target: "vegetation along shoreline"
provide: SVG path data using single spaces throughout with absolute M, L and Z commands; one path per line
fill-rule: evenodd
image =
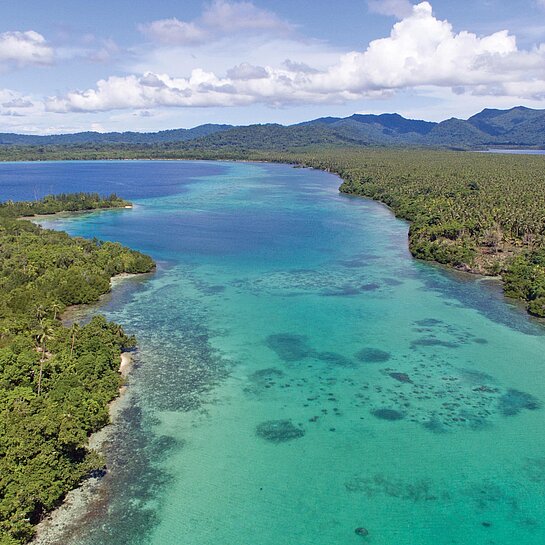
M 16 474 L 15 466 L 25 466 L 25 482 L 6 481 L 3 485 L 3 512 L 1 545 L 21 544 L 33 537 L 33 525 L 61 503 L 63 496 L 102 462 L 96 453 L 87 451 L 88 436 L 108 423 L 108 404 L 119 394 L 119 355 L 134 345 L 134 339 L 125 335 L 121 328 L 98 316 L 85 326 L 62 327 L 61 312 L 69 305 L 93 302 L 110 289 L 110 279 L 119 273 L 148 273 L 154 266 L 152 259 L 114 243 L 72 238 L 64 233 L 48 231 L 18 217 L 131 206 L 114 195 L 105 199 L 95 194 L 83 194 L 50 196 L 35 202 L 0 204 L 3 288 L 0 343 L 0 362 L 2 366 L 2 410 L 6 416 L 2 474 Z M 127 159 L 190 159 L 277 162 L 318 169 L 338 175 L 342 181 L 340 192 L 385 203 L 397 217 L 410 221 L 409 247 L 413 256 L 464 271 L 502 278 L 506 295 L 524 301 L 530 314 L 545 317 L 545 181 L 542 175 L 544 157 L 503 156 L 446 151 L 362 149 L 347 149 L 268 152 L 249 150 L 213 150 L 177 153 L 175 157 L 140 157 L 141 151 L 133 149 Z M 91 352 L 99 354 L 103 364 L 88 370 L 89 383 L 77 400 L 72 393 L 81 389 L 81 375 L 75 382 L 74 369 L 90 367 Z M 43 418 L 56 421 L 53 431 L 41 444 L 40 424 L 28 427 L 24 438 L 16 439 L 24 423 Z M 52 466 L 51 457 L 42 456 L 42 449 L 54 450 L 54 442 L 62 447 Z M 33 475 L 45 475 L 46 482 L 35 483 Z M 105 380 L 99 389 L 91 388 L 91 382 Z M 58 413 L 71 415 L 68 420 Z
M 96 315 L 85 326 L 75 323 L 68 327 L 62 324 L 62 313 L 71 305 L 93 303 L 110 290 L 112 278 L 121 273 L 143 273 L 152 271 L 156 265 L 150 257 L 116 243 L 89 240 L 42 228 L 18 217 L 62 212 L 126 207 L 130 204 L 114 195 L 104 198 L 95 194 L 79 193 L 45 197 L 40 201 L 18 203 L 7 202 L 0 205 L 0 408 L 2 425 L 0 437 L 0 545 L 14 545 L 28 542 L 34 535 L 35 525 L 60 504 L 68 491 L 76 487 L 104 463 L 99 454 L 89 448 L 89 437 L 109 423 L 109 403 L 118 396 L 124 379 L 120 371 L 121 355 L 135 346 L 136 339 L 126 334 L 121 326 Z
M 397 217 L 409 221 L 409 249 L 415 258 L 434 262 L 466 272 L 501 278 L 506 296 L 523 302 L 531 315 L 545 318 L 545 179 L 543 175 L 545 156 L 512 154 L 508 155 L 416 148 L 308 147 L 292 148 L 286 143 L 285 151 L 258 149 L 244 143 L 237 145 L 231 141 L 224 145 L 198 140 L 176 146 L 107 146 L 91 148 L 80 146 L 48 146 L 38 151 L 30 146 L 18 148 L 20 159 L 59 160 L 210 160 L 278 162 L 314 168 L 337 174 L 342 180 L 340 191 L 347 194 L 369 198 L 389 206 Z M 0 150 L 0 159 L 7 150 Z

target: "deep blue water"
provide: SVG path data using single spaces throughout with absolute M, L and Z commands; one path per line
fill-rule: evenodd
M 218 175 L 227 170 L 227 166 L 214 162 L 185 162 L 184 173 L 180 175 L 179 162 L 167 161 L 121 161 L 117 162 L 101 161 L 52 161 L 48 162 L 6 162 L 0 164 L 0 200 L 25 200 L 41 198 L 49 194 L 81 191 L 98 192 L 104 195 L 116 193 L 127 199 L 167 196 L 183 192 L 194 176 L 201 176 L 205 173 L 211 176 Z
M 83 236 L 116 240 L 152 254 L 159 263 L 157 274 L 122 282 L 100 310 L 138 336 L 139 350 L 129 390 L 106 451 L 111 471 L 88 515 L 58 540 L 65 545 L 217 545 L 337 545 L 365 543 L 380 545 L 542 545 L 545 541 L 545 432 L 543 425 L 545 339 L 541 325 L 504 300 L 498 283 L 453 273 L 412 259 L 407 248 L 407 225 L 377 203 L 338 194 L 339 179 L 326 173 L 280 165 L 196 162 L 81 162 L 0 165 L 0 185 L 4 198 L 33 198 L 35 189 L 116 192 L 136 203 L 132 210 L 105 211 L 43 221 L 43 225 Z M 367 537 L 355 532 L 364 526 Z

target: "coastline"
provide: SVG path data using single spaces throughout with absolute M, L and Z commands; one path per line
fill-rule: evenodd
M 94 472 L 77 487 L 68 492 L 61 505 L 54 510 L 35 527 L 35 536 L 29 545 L 59 545 L 59 538 L 77 530 L 80 520 L 87 516 L 93 502 L 100 501 L 101 494 L 104 490 L 104 478 L 108 471 L 106 468 Z M 104 427 L 89 437 L 88 448 L 100 454 L 104 445 L 114 433 L 118 417 L 122 410 L 129 402 L 126 381 L 119 389 L 118 396 L 109 403 L 109 412 L 110 422 Z M 132 354 L 124 351 L 120 356 L 119 374 L 126 380 L 130 374 L 134 362 Z
M 58 534 L 70 532 L 70 528 L 77 529 L 78 521 L 87 514 L 90 506 L 100 498 L 100 494 L 107 485 L 101 477 L 94 477 L 83 482 L 81 486 L 69 493 L 63 505 L 58 509 L 45 521 L 49 522 L 38 538 L 32 542 L 38 545 L 53 545 L 59 542 Z M 129 402 L 125 396 L 126 386 L 122 386 L 119 395 L 110 405 L 110 412 L 111 424 L 90 437 L 90 444 L 97 445 L 92 447 L 99 449 L 104 443 L 116 430 L 111 428 L 115 425 L 115 419 L 124 403 Z M 129 376 L 132 363 L 131 354 L 121 353 L 119 372 L 124 376 Z M 112 287 L 125 278 L 138 275 L 119 275 L 111 279 Z M 437 264 L 443 269 L 467 274 L 467 272 L 459 271 L 455 268 Z M 395 215 L 391 208 L 381 203 L 385 206 Z M 483 280 L 494 277 L 483 276 Z M 359 197 L 364 199 L 373 200 L 366 197 Z M 428 260 L 427 263 L 435 263 Z
M 35 526 L 35 536 L 28 544 L 33 545 L 59 545 L 59 539 L 77 530 L 81 520 L 88 515 L 94 502 L 99 502 L 104 491 L 104 478 L 108 473 L 107 467 L 93 472 L 76 487 L 68 492 L 60 505 L 48 514 L 40 523 Z M 103 447 L 115 434 L 115 429 L 120 413 L 131 403 L 128 394 L 128 380 L 134 365 L 134 352 L 121 352 L 118 371 L 123 380 L 116 397 L 108 404 L 109 422 L 102 428 L 89 436 L 88 441 L 88 449 L 96 451 L 99 455 L 103 454 Z M 115 291 L 123 282 L 132 278 L 141 277 L 142 274 L 121 273 L 110 278 L 110 292 L 103 294 L 97 302 L 91 304 L 73 305 L 67 308 L 61 317 L 62 324 L 66 326 L 76 321 L 84 320 L 91 317 L 93 313 L 106 303 L 105 299 L 116 295 Z
M 69 211 L 64 211 L 56 212 L 49 214 L 37 214 L 30 216 L 22 216 L 16 218 L 20 220 L 33 221 L 45 220 L 57 218 L 66 218 L 70 217 L 83 215 L 96 212 L 103 211 L 122 210 L 133 209 L 134 205 L 131 203 L 130 205 L 107 207 L 102 208 L 81 210 Z
M 259 163 L 282 164 L 296 168 L 308 168 L 328 173 L 336 177 L 341 181 L 337 191 L 346 196 L 361 198 L 379 203 L 387 208 L 398 220 L 405 221 L 410 226 L 412 222 L 404 217 L 398 215 L 392 207 L 383 201 L 359 194 L 346 191 L 342 189 L 343 184 L 347 182 L 335 169 L 319 167 L 304 159 L 295 157 L 291 160 L 277 160 L 273 157 L 265 158 L 245 158 L 247 159 L 229 157 L 199 158 L 175 158 L 169 157 L 161 158 L 142 157 L 144 158 L 111 158 L 89 159 L 64 159 L 59 161 L 74 161 L 91 162 L 98 161 L 115 162 L 136 161 L 152 162 L 171 161 L 190 162 L 194 161 L 211 162 L 248 163 Z M 413 258 L 420 261 L 438 266 L 452 272 L 469 274 L 480 278 L 499 282 L 503 288 L 505 283 L 501 275 L 487 274 L 484 270 L 467 265 L 459 266 L 428 259 L 423 259 L 416 256 L 411 249 L 409 232 L 407 238 L 409 250 Z M 59 212 L 54 214 L 25 217 L 18 218 L 33 221 L 55 217 L 67 217 L 78 213 L 83 214 L 97 210 L 88 210 L 75 212 Z M 524 300 L 505 296 L 506 300 L 517 306 L 523 305 L 527 313 L 536 319 L 540 319 L 528 311 Z M 57 162 L 53 159 L 39 159 L 27 161 L 12 161 L 15 162 Z M 130 207 L 122 207 L 119 209 L 133 208 L 132 204 Z M 118 207 L 103 209 L 112 210 Z M 468 149 L 467 153 L 475 152 Z

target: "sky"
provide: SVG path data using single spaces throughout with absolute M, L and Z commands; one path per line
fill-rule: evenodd
M 452 117 L 466 118 L 485 108 L 509 108 L 519 105 L 545 109 L 545 0 L 217 0 L 5 0 L 0 3 L 0 132 L 46 134 L 85 131 L 151 131 L 191 127 L 206 123 L 295 123 L 323 116 L 346 116 L 356 113 L 398 112 L 406 117 L 438 121 Z

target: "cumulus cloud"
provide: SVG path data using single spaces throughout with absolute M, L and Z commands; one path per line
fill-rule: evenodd
M 376 13 L 389 16 L 394 16 L 401 19 L 410 15 L 413 7 L 412 3 L 408 0 L 368 0 L 368 6 L 370 11 Z
M 53 50 L 47 43 L 45 39 L 41 34 L 31 30 L 26 32 L 16 31 L 12 31 L 0 33 L 0 63 L 5 64 L 12 64 L 20 66 L 27 65 L 41 65 L 53 63 L 54 54 Z
M 312 73 L 317 73 L 320 71 L 314 68 L 303 62 L 295 62 L 290 59 L 286 59 L 282 64 L 291 72 Z
M 259 66 L 255 66 L 248 63 L 243 63 L 239 65 L 232 68 L 227 71 L 227 77 L 233 80 L 241 80 L 260 79 L 267 78 L 269 75 L 267 71 L 264 67 Z
M 200 18 L 194 21 L 183 21 L 175 17 L 167 19 L 156 20 L 148 23 L 139 25 L 138 29 L 150 39 L 155 42 L 166 45 L 190 45 L 201 44 L 207 41 L 219 39 L 223 36 L 248 31 L 266 31 L 284 34 L 292 31 L 294 26 L 280 18 L 271 11 L 259 8 L 249 1 L 239 1 L 215 0 L 207 6 Z
M 86 54 L 86 58 L 93 62 L 98 63 L 105 63 L 109 62 L 117 55 L 121 52 L 121 49 L 114 40 L 110 39 L 105 39 L 100 42 L 98 49 L 92 49 Z
M 220 29 L 226 32 L 234 32 L 242 30 L 274 30 L 289 31 L 293 29 L 293 25 L 281 19 L 273 12 L 257 7 L 251 2 L 246 1 L 232 2 L 224 0 L 215 0 L 205 11 L 202 17 L 203 24 L 212 28 Z
M 8 132 L 13 127 L 20 127 L 22 120 L 26 120 L 40 114 L 44 109 L 44 105 L 39 101 L 35 101 L 30 97 L 13 90 L 0 88 L 0 115 L 2 118 L 3 128 L 4 132 Z
M 33 104 L 30 100 L 19 97 L 13 97 L 6 101 L 1 103 L 2 107 L 7 108 L 29 108 L 33 106 Z
M 194 22 L 185 22 L 175 18 L 157 20 L 147 24 L 138 25 L 139 30 L 145 34 L 151 39 L 163 44 L 176 45 L 187 45 L 201 43 L 207 38 L 208 34 L 205 30 L 201 28 Z
M 276 66 L 264 66 L 242 63 L 226 71 L 224 75 L 198 68 L 183 78 L 153 71 L 121 77 L 112 77 L 99 81 L 95 88 L 51 98 L 46 105 L 51 111 L 101 111 L 129 108 L 149 109 L 155 107 L 232 106 L 259 103 L 275 106 L 292 103 L 333 103 L 369 97 L 384 97 L 403 89 L 417 89 L 424 86 L 449 89 L 474 95 L 509 96 L 538 99 L 545 96 L 545 44 L 526 50 L 519 49 L 515 38 L 507 30 L 480 37 L 468 31 L 455 32 L 449 22 L 435 17 L 428 1 L 414 6 L 408 15 L 394 25 L 388 37 L 372 41 L 364 52 L 355 51 L 340 56 L 334 62 L 318 71 L 296 60 L 285 61 Z

